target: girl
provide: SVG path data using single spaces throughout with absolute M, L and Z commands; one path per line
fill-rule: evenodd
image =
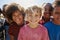
M 19 9 L 18 6 L 19 5 L 14 5 L 16 4 L 8 6 L 6 13 L 7 13 L 8 18 L 12 20 L 12 24 L 11 22 L 8 32 L 10 36 L 10 40 L 17 40 L 17 39 L 19 32 L 20 28 L 24 25 L 24 15 L 25 15 L 23 10 Z
M 53 8 L 51 3 L 47 3 L 44 7 L 44 11 L 41 21 L 40 19 L 40 24 L 44 24 L 49 21 L 53 19 L 49 17 L 53 16 L 51 15 L 53 11 Z

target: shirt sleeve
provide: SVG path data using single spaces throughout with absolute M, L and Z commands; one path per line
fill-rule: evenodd
M 43 40 L 50 40 L 49 37 L 47 29 L 45 29 L 43 35 L 42 39 L 43 37 Z

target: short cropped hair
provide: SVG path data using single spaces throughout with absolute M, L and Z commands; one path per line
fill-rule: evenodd
M 55 3 L 55 7 L 58 6 L 60 6 L 60 1 L 56 1 Z

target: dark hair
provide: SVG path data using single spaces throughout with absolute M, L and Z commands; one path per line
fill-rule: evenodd
M 3 7 L 3 11 L 4 13 L 6 9 L 4 8 L 9 4 L 4 4 Z
M 19 9 L 17 5 L 10 5 L 6 11 L 7 17 L 12 20 L 12 14 L 16 11 L 22 12 L 20 13 L 23 15 L 23 19 L 25 15 L 24 11 Z
M 55 6 L 60 6 L 60 1 L 56 1 L 55 4 Z
M 6 12 L 5 14 L 6 10 L 6 6 L 8 6 L 8 4 L 4 4 L 3 7 L 3 11 L 2 9 L 4 17 L 6 17 Z
M 51 3 L 48 3 L 44 6 L 49 6 L 50 7 L 50 11 L 53 11 L 53 7 Z
M 0 9 L 0 13 L 2 13 L 1 7 Z

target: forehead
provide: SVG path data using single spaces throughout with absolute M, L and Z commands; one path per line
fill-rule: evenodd
M 47 5 L 46 7 L 45 5 L 45 8 L 49 8 L 51 7 Z
M 60 12 L 60 6 L 56 6 L 58 7 L 55 7 L 54 11 Z
M 20 15 L 21 14 L 20 11 L 16 10 L 18 11 L 13 12 L 13 15 Z
M 37 11 L 41 12 L 41 9 L 40 8 L 36 8 L 32 10 L 35 12 L 37 12 Z
M 40 17 L 41 12 L 41 8 L 33 8 L 29 10 L 26 10 L 26 14 L 29 15 L 39 15 Z
M 30 11 L 29 11 L 25 14 L 30 15 L 33 13 Z
M 50 7 L 51 6 L 47 5 L 43 8 L 48 9 L 50 9 Z

